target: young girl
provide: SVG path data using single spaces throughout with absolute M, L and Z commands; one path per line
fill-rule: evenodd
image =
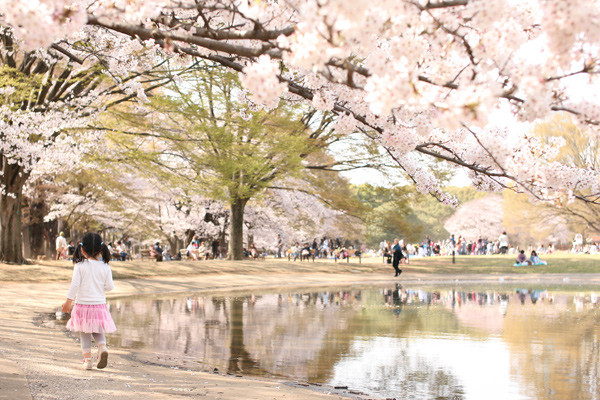
M 109 333 L 117 330 L 106 305 L 105 292 L 114 289 L 111 269 L 108 264 L 110 260 L 110 252 L 99 235 L 92 233 L 87 233 L 77 247 L 73 256 L 74 267 L 72 280 L 66 301 L 62 306 L 62 312 L 70 312 L 73 301 L 76 301 L 72 311 L 71 317 L 67 323 L 67 329 L 76 332 L 80 332 L 81 344 L 84 359 L 83 364 L 84 369 L 92 369 L 91 338 L 94 337 L 98 347 L 97 368 L 101 369 L 107 366 L 108 355 L 104 333 Z

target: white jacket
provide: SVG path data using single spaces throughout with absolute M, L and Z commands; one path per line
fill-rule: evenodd
M 105 304 L 106 300 L 105 293 L 113 289 L 114 285 L 110 266 L 102 261 L 87 259 L 74 265 L 72 281 L 70 287 L 67 298 L 72 299 L 78 304 L 90 305 Z

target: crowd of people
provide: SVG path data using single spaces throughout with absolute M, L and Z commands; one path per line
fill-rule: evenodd
M 190 242 L 184 252 L 185 256 L 189 259 L 196 260 L 221 259 L 223 256 L 223 251 L 219 239 L 215 239 L 210 242 L 202 240 L 199 237 L 195 236 Z
M 324 237 L 319 242 L 315 237 L 312 242 L 308 241 L 303 243 L 296 242 L 288 249 L 287 253 L 294 261 L 298 260 L 302 261 L 309 258 L 318 259 L 325 259 L 329 258 L 337 260 L 342 260 L 352 256 L 360 257 L 365 249 L 348 246 L 339 238 L 331 239 Z M 283 258 L 283 243 L 279 234 L 276 246 L 276 258 Z
M 485 236 L 480 236 L 476 239 L 468 239 L 459 234 L 457 238 L 453 235 L 445 240 L 432 240 L 428 234 L 420 243 L 411 243 L 398 238 L 393 245 L 390 241 L 381 241 L 378 250 L 366 249 L 365 245 L 348 246 L 349 242 L 338 238 L 333 239 L 325 237 L 301 243 L 297 241 L 287 248 L 281 236 L 277 234 L 272 253 L 276 258 L 288 257 L 294 261 L 312 259 L 328 259 L 342 260 L 352 256 L 373 257 L 383 257 L 384 262 L 393 264 L 397 274 L 402 272 L 395 267 L 402 262 L 408 262 L 409 258 L 456 255 L 478 255 L 513 254 L 517 256 L 516 263 L 524 263 L 539 264 L 539 256 L 555 253 L 555 247 L 551 242 L 547 245 L 542 244 L 521 249 L 517 246 L 511 246 L 507 233 L 503 232 L 497 239 L 491 239 Z M 194 260 L 221 259 L 225 253 L 219 240 L 202 240 L 196 236 L 189 243 L 185 249 L 172 253 L 168 242 L 162 247 L 160 241 L 149 247 L 144 252 L 159 261 L 181 260 L 183 258 Z M 107 245 L 113 260 L 125 261 L 131 258 L 131 245 L 120 240 L 115 243 L 111 242 Z M 75 248 L 73 241 L 67 242 L 63 232 L 56 238 L 56 259 L 72 259 Z M 593 242 L 582 246 L 573 245 L 572 253 L 597 254 L 600 250 L 597 243 Z M 267 254 L 267 249 L 258 250 L 253 243 L 243 249 L 244 256 L 250 258 L 264 258 Z M 530 254 L 528 258 L 523 259 L 522 254 Z M 397 265 L 394 258 L 398 259 Z
M 573 245 L 570 252 L 574 254 L 586 254 L 595 255 L 600 252 L 600 243 L 595 241 L 591 241 L 584 245 L 581 243 L 574 240 Z

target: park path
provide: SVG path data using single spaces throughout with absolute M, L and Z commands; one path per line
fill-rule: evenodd
M 200 397 L 214 399 L 286 399 L 297 400 L 346 398 L 348 394 L 342 391 L 328 394 L 329 389 L 319 392 L 287 384 L 283 381 L 242 378 L 140 363 L 129 357 L 127 351 L 112 348 L 108 367 L 104 370 L 83 371 L 80 364 L 81 354 L 78 344 L 61 330 L 38 326 L 33 323 L 38 313 L 52 313 L 64 300 L 69 284 L 65 281 L 46 283 L 0 283 L 0 399 L 100 399 L 105 398 L 138 399 L 141 394 L 147 399 L 175 399 Z M 242 290 L 250 288 L 327 286 L 363 283 L 384 283 L 399 282 L 408 287 L 426 284 L 483 283 L 541 283 L 600 284 L 600 274 L 487 275 L 462 275 L 408 274 L 396 279 L 390 274 L 345 274 L 303 273 L 233 274 L 182 276 L 121 280 L 116 281 L 116 288 L 108 297 L 114 297 L 139 294 L 196 291 Z

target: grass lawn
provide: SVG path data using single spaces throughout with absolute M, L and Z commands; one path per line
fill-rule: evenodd
M 110 265 L 115 279 L 125 279 L 166 276 L 182 276 L 212 274 L 242 274 L 253 275 L 269 273 L 294 274 L 321 273 L 350 273 L 363 274 L 374 273 L 393 274 L 392 264 L 384 264 L 381 257 L 370 259 L 365 257 L 359 265 L 358 258 L 351 258 L 349 263 L 344 260 L 336 263 L 332 260 L 323 260 L 296 262 L 280 259 L 268 258 L 264 261 L 247 260 L 234 262 L 225 260 L 161 262 L 136 260 L 128 262 L 112 261 Z M 548 266 L 513 267 L 516 256 L 457 256 L 453 265 L 451 257 L 432 257 L 411 259 L 410 264 L 401 266 L 407 275 L 411 273 L 452 274 L 505 274 L 514 273 L 518 274 L 571 273 L 600 273 L 600 256 L 561 254 L 548 255 L 541 258 L 548 262 Z M 26 265 L 13 265 L 0 263 L 0 282 L 22 282 L 67 281 L 71 279 L 73 262 L 47 260 Z
M 560 254 L 544 255 L 540 259 L 548 262 L 547 266 L 541 265 L 537 266 L 513 267 L 517 255 L 503 256 L 499 255 L 489 256 L 457 256 L 453 265 L 451 257 L 436 257 L 416 259 L 411 259 L 408 270 L 425 273 L 431 273 L 450 274 L 455 273 L 486 274 L 514 273 L 518 274 L 537 273 L 600 273 L 600 254 L 592 256 L 585 254 Z

